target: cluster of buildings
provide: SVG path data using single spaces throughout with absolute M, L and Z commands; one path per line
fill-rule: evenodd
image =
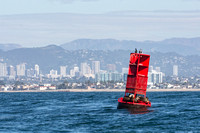
M 40 70 L 39 64 L 35 64 L 34 68 L 26 68 L 26 63 L 22 63 L 15 66 L 9 65 L 8 67 L 6 63 L 0 63 L 0 78 L 7 78 L 10 80 L 14 80 L 17 78 L 23 77 L 40 78 L 44 77 L 52 79 L 63 78 L 83 77 L 95 79 L 96 82 L 102 82 L 115 81 L 113 82 L 120 81 L 126 81 L 128 70 L 128 68 L 122 68 L 122 72 L 117 72 L 116 69 L 116 65 L 114 64 L 107 64 L 107 70 L 101 70 L 100 65 L 100 61 L 93 61 L 92 60 L 91 65 L 85 62 L 81 63 L 80 66 L 75 65 L 72 69 L 67 72 L 67 66 L 60 66 L 60 70 L 51 69 L 48 74 L 42 74 Z M 149 85 L 153 85 L 157 83 L 162 83 L 163 81 L 163 76 L 165 76 L 165 75 L 162 71 L 161 73 L 160 67 L 155 67 L 155 70 L 152 65 L 149 67 L 148 78 L 148 83 Z M 178 77 L 178 66 L 174 64 L 173 69 L 173 75 L 174 77 Z
M 155 70 L 152 65 L 151 67 L 150 65 L 148 75 L 148 87 L 151 88 L 156 88 L 156 84 L 162 84 L 163 82 L 163 78 L 165 75 L 162 71 L 161 73 L 160 67 L 155 67 Z M 173 76 L 171 76 L 175 79 L 178 78 L 178 67 L 177 65 L 173 65 Z
M 40 68 L 38 64 L 35 64 L 34 68 L 27 68 L 27 64 L 26 63 L 22 63 L 15 66 L 11 65 L 7 66 L 7 64 L 1 62 L 0 65 L 0 80 L 2 80 L 5 78 L 9 79 L 10 80 L 18 80 L 23 77 L 25 77 L 30 78 L 28 77 L 35 78 L 43 78 L 45 77 L 51 79 L 71 78 L 76 77 L 81 77 L 92 78 L 99 82 L 116 81 L 121 81 L 122 79 L 122 74 L 116 71 L 116 65 L 114 64 L 107 64 L 107 70 L 101 70 L 100 67 L 100 61 L 92 61 L 91 64 L 89 64 L 85 62 L 81 63 L 80 66 L 75 65 L 73 68 L 67 71 L 67 66 L 60 66 L 60 70 L 51 69 L 48 74 L 41 73 Z M 129 72 L 127 68 L 122 68 L 123 74 Z
M 97 82 L 120 81 L 126 81 L 128 70 L 128 68 L 122 68 L 122 72 L 117 72 L 116 69 L 116 65 L 114 64 L 107 64 L 107 70 L 101 70 L 100 63 L 100 61 L 91 61 L 91 63 L 89 64 L 85 62 L 81 63 L 80 66 L 74 65 L 75 66 L 71 69 L 67 71 L 67 66 L 60 66 L 60 70 L 51 69 L 48 74 L 42 74 L 40 70 L 39 64 L 35 64 L 34 68 L 28 68 L 26 67 L 26 63 L 22 63 L 17 65 L 15 67 L 11 65 L 7 66 L 7 64 L 1 62 L 0 65 L 0 78 L 7 78 L 10 80 L 15 80 L 16 78 L 25 77 L 39 78 L 42 77 L 50 78 L 54 79 L 59 78 L 65 78 L 80 77 L 93 78 Z M 162 83 L 163 81 L 163 76 L 165 76 L 163 72 L 161 72 L 160 67 L 155 67 L 155 69 L 153 69 L 153 65 L 149 67 L 148 79 L 148 83 L 151 84 Z M 173 76 L 178 77 L 178 66 L 174 64 L 173 69 Z
M 48 74 L 47 75 L 48 78 L 60 78 L 71 77 L 69 78 L 76 77 L 81 77 L 83 76 L 88 78 L 92 77 L 90 78 L 95 78 L 95 74 L 99 73 L 100 71 L 100 61 L 92 61 L 92 66 L 89 66 L 91 65 L 85 62 L 81 63 L 80 66 L 75 65 L 72 69 L 69 70 L 69 73 L 67 73 L 67 66 L 60 66 L 60 73 L 58 73 L 58 71 L 53 69 L 49 71 L 51 72 Z
M 11 80 L 15 80 L 16 77 L 25 77 L 23 76 L 30 77 L 39 77 L 40 73 L 40 70 L 39 65 L 36 64 L 34 68 L 26 69 L 26 63 L 22 63 L 15 66 L 17 67 L 15 67 L 11 65 L 7 66 L 7 64 L 5 63 L 0 63 L 0 77 L 3 78 L 7 77 L 7 78 Z
M 4 85 L 0 84 L 0 90 L 46 90 L 65 89 L 86 88 L 84 89 L 91 88 L 101 89 L 106 88 L 125 88 L 127 77 L 128 72 L 128 68 L 122 68 L 121 72 L 116 71 L 116 64 L 107 64 L 107 70 L 101 70 L 101 66 L 100 61 L 91 61 L 90 64 L 85 62 L 81 63 L 80 66 L 76 65 L 67 71 L 67 66 L 59 66 L 60 70 L 51 69 L 48 74 L 41 73 L 40 66 L 37 64 L 34 65 L 34 68 L 27 68 L 27 63 L 22 63 L 15 66 L 9 65 L 8 67 L 6 63 L 0 63 L 0 81 L 5 81 L 26 82 L 23 84 L 8 84 Z M 178 66 L 174 65 L 172 70 L 173 72 L 173 76 L 171 76 L 170 82 L 166 82 L 166 78 L 165 74 L 161 71 L 160 67 L 149 66 L 148 79 L 148 88 L 154 88 L 152 89 L 159 88 L 167 89 L 186 88 L 200 88 L 200 79 L 198 78 L 191 79 L 187 78 L 178 78 Z M 77 78 L 85 77 L 88 80 L 93 79 L 91 83 L 81 82 L 77 82 Z M 23 80 L 24 79 L 31 79 L 38 82 L 29 83 Z M 65 81 L 69 81 L 69 79 L 73 79 L 74 77 L 74 81 L 70 82 L 64 83 Z M 51 79 L 47 82 L 43 79 Z M 51 81 L 59 81 L 56 83 Z

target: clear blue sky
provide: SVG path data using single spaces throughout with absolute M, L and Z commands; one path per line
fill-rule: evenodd
M 156 41 L 176 37 L 186 37 L 191 38 L 200 36 L 200 0 L 0 0 L 0 44 L 11 43 L 16 43 L 26 47 L 44 46 L 50 44 L 62 44 L 77 39 L 81 38 L 100 39 L 109 38 L 121 40 L 135 40 L 139 41 L 152 40 Z

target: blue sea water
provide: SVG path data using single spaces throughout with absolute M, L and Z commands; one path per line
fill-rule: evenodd
M 194 132 L 200 132 L 200 92 L 152 92 L 146 93 L 152 103 L 152 107 L 148 108 L 145 112 L 138 110 L 117 109 L 117 99 L 123 96 L 124 92 L 46 92 L 34 92 L 32 93 L 0 93 L 0 132 L 73 132 L 98 132 L 102 133 L 104 132 L 108 133 L 135 132 Z

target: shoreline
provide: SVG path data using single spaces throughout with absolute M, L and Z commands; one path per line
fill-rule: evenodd
M 58 90 L 23 90 L 9 91 L 11 90 L 7 91 L 0 91 L 0 93 L 5 93 L 20 92 L 125 92 L 125 89 L 60 89 Z M 199 89 L 188 89 L 184 88 L 182 89 L 147 89 L 147 92 L 179 92 L 194 91 L 200 91 L 200 87 Z

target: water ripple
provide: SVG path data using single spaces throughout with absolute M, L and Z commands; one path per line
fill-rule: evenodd
M 200 99 L 200 92 L 152 92 L 147 94 L 152 103 L 152 107 L 146 109 L 138 110 L 117 109 L 117 99 L 124 94 L 120 92 L 91 92 L 87 93 L 59 92 L 52 92 L 48 93 L 0 93 L 0 132 L 107 132 L 128 132 L 196 132 L 200 132 L 200 105 L 198 104 Z

